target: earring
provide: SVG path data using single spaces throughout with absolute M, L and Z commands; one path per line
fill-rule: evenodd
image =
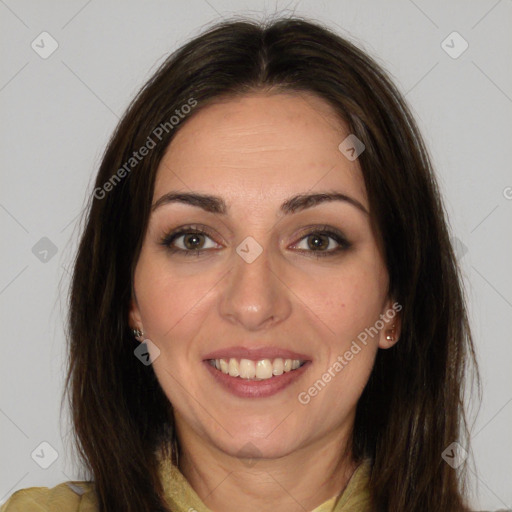
M 132 332 L 134 336 L 136 339 L 141 338 L 143 338 L 144 334 L 145 333 L 141 330 L 139 329 L 132 329 Z
M 393 324 L 388 332 L 391 333 L 386 335 L 386 340 L 391 342 L 395 341 L 394 334 L 394 332 L 395 324 Z

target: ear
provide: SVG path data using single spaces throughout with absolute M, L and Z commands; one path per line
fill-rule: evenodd
M 138 329 L 143 331 L 143 325 L 139 308 L 136 299 L 132 293 L 132 297 L 130 305 L 129 313 L 128 315 L 129 325 L 131 329 Z
M 381 316 L 384 326 L 380 331 L 379 336 L 379 348 L 387 349 L 395 345 L 399 341 L 402 328 L 402 316 L 401 311 L 404 307 L 396 301 L 389 299 L 387 302 Z

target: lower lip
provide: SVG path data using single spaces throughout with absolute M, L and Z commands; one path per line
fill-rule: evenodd
M 301 377 L 308 368 L 311 362 L 309 360 L 299 368 L 265 380 L 249 380 L 238 377 L 233 377 L 218 370 L 207 361 L 203 361 L 207 369 L 220 384 L 231 393 L 238 397 L 247 398 L 262 398 L 271 396 L 276 394 L 284 389 Z

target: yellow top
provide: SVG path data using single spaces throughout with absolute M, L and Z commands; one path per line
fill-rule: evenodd
M 98 507 L 91 482 L 67 481 L 52 488 L 42 487 L 33 487 L 19 490 L 13 493 L 7 502 L 0 508 L 0 512 L 98 512 Z M 368 489 L 368 483 L 371 465 L 368 459 L 358 466 L 341 495 L 333 497 L 310 512 L 370 512 L 370 497 Z M 166 499 L 169 507 L 173 512 L 188 512 L 192 510 L 199 512 L 212 512 L 204 504 L 179 469 L 168 460 L 164 459 L 160 461 L 160 474 L 164 487 Z

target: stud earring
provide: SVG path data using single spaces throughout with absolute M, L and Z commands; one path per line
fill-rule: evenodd
M 394 332 L 395 324 L 393 324 L 388 332 L 391 333 L 386 335 L 386 340 L 391 342 L 395 341 Z
M 134 336 L 136 339 L 143 338 L 144 334 L 144 332 L 142 330 L 138 329 L 132 329 L 132 332 Z

